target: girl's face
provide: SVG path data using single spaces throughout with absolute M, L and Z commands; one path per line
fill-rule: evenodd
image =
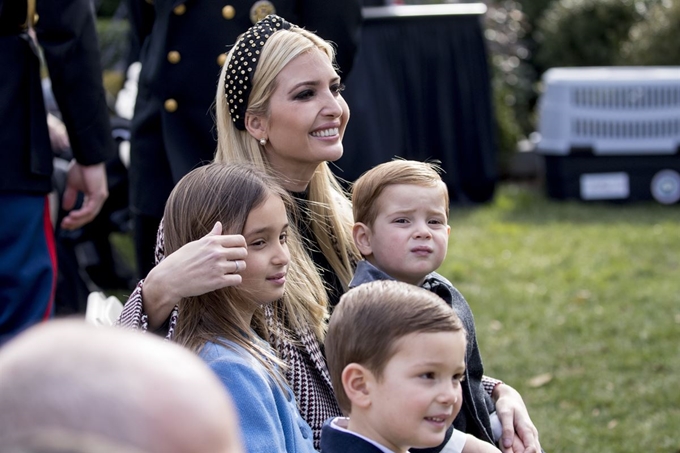
M 249 299 L 258 304 L 267 304 L 279 299 L 283 296 L 290 256 L 287 243 L 288 220 L 284 203 L 278 195 L 270 194 L 265 201 L 249 213 L 243 231 L 247 246 L 246 268 L 240 272 L 242 279 L 239 289 L 248 295 Z
M 315 169 L 321 162 L 338 160 L 343 154 L 342 140 L 349 117 L 349 109 L 341 94 L 343 86 L 327 55 L 316 48 L 293 59 L 279 74 L 276 79 L 276 89 L 271 96 L 268 117 L 263 118 L 266 136 L 269 141 L 265 147 L 268 159 L 273 168 L 292 179 L 309 181 Z

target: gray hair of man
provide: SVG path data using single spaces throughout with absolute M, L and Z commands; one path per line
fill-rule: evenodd
M 227 391 L 218 379 L 198 357 L 179 346 L 151 336 L 111 327 L 96 327 L 77 320 L 55 320 L 32 327 L 4 345 L 0 351 L 0 444 L 12 452 L 111 451 L 138 453 L 198 453 L 202 452 L 243 453 L 237 416 Z M 93 444 L 102 447 L 92 451 Z

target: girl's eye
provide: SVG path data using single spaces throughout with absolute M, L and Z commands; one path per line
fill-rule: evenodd
M 339 83 L 337 84 L 333 84 L 331 87 L 331 91 L 335 94 L 339 94 L 343 91 L 345 90 L 345 86 L 343 83 Z
M 403 218 L 399 218 L 394 220 L 394 223 L 401 223 L 399 224 L 407 223 L 408 221 L 407 219 Z
M 427 379 L 434 379 L 435 376 L 433 372 L 429 372 L 427 373 L 423 373 L 421 376 L 422 378 Z
M 460 382 L 463 382 L 465 379 L 465 374 L 463 373 L 459 373 L 461 374 L 457 374 L 452 377 L 452 380 Z
M 433 219 L 428 222 L 428 223 L 433 224 L 443 224 L 443 221 L 437 219 Z
M 287 243 L 288 235 L 288 233 L 282 233 L 279 238 L 280 242 L 283 243 Z
M 261 239 L 260 240 L 256 240 L 251 243 L 250 246 L 257 247 L 263 246 L 265 243 L 265 241 Z
M 308 90 L 304 90 L 296 95 L 295 98 L 297 100 L 305 100 L 310 98 L 314 96 L 314 91 L 310 89 L 306 89 Z

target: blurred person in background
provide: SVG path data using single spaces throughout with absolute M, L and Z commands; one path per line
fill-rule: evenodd
M 57 269 L 54 234 L 50 217 L 48 194 L 52 189 L 53 155 L 42 92 L 39 47 L 29 34 L 31 27 L 40 43 L 74 156 L 68 168 L 62 207 L 69 212 L 61 221 L 61 229 L 78 229 L 94 219 L 108 196 L 107 181 L 104 161 L 113 155 L 114 150 L 104 92 L 93 12 L 89 0 L 0 0 L 0 67 L 4 68 L 0 73 L 0 146 L 4 163 L 0 168 L 0 208 L 5 218 L 0 226 L 0 343 L 34 323 L 50 318 L 52 314 Z M 83 194 L 81 205 L 78 192 Z
M 152 336 L 145 336 L 110 327 L 96 327 L 77 320 L 55 320 L 31 328 L 7 343 L 0 351 L 0 442 L 3 452 L 61 451 L 65 452 L 170 453 L 243 453 L 237 417 L 229 396 L 218 379 L 198 357 L 179 346 Z

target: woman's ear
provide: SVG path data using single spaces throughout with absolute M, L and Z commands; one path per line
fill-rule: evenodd
M 353 227 L 353 238 L 356 246 L 360 252 L 362 256 L 366 257 L 372 254 L 371 242 L 371 238 L 372 232 L 368 226 L 360 222 L 356 222 Z
M 343 388 L 352 405 L 352 408 L 368 408 L 371 404 L 371 399 L 370 390 L 372 387 L 371 382 L 373 378 L 373 374 L 367 369 L 361 365 L 356 363 L 349 363 L 344 369 L 341 376 Z
M 258 141 L 263 138 L 267 139 L 267 123 L 266 118 L 262 117 L 263 116 L 253 114 L 249 112 L 246 112 L 244 122 L 247 131 Z

